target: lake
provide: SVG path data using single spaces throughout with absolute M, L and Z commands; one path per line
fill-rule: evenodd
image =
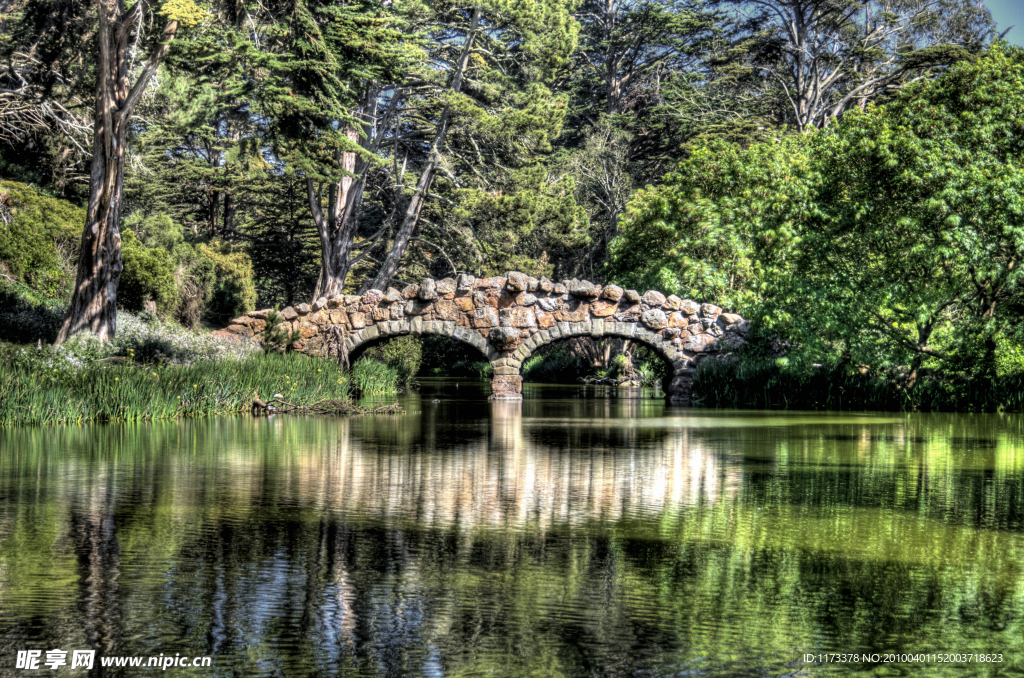
M 1024 663 L 1024 417 L 992 415 L 727 411 L 673 408 L 649 391 L 527 385 L 524 402 L 488 402 L 479 383 L 425 380 L 420 393 L 403 396 L 401 416 L 223 418 L 152 424 L 0 429 L 0 675 L 35 675 L 15 668 L 28 650 L 68 652 L 58 675 L 86 675 L 71 665 L 72 650 L 96 650 L 92 675 L 139 675 L 156 669 L 100 666 L 112 657 L 211 658 L 208 668 L 168 668 L 184 676 L 609 676 L 1022 675 Z

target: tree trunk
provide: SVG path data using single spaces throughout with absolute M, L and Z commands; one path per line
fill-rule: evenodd
M 384 290 L 398 271 L 399 264 L 411 240 L 424 203 L 430 189 L 444 143 L 451 114 L 450 105 L 446 105 L 440 118 L 428 155 L 428 159 L 410 201 L 394 241 L 370 289 Z M 469 58 L 482 16 L 482 9 L 478 5 L 474 10 L 470 28 L 451 85 L 451 92 L 458 93 L 461 89 L 463 78 L 468 65 Z
M 89 332 L 103 342 L 112 339 L 116 330 L 116 295 L 122 268 L 119 226 L 127 134 L 132 111 L 166 53 L 178 27 L 178 21 L 169 21 L 158 45 L 150 56 L 147 65 L 133 87 L 129 80 L 129 55 L 134 30 L 140 30 L 145 1 L 139 0 L 128 12 L 119 0 L 100 0 L 98 4 L 99 24 L 98 39 L 100 50 L 97 72 L 97 92 L 94 127 L 94 151 L 90 179 L 90 194 L 80 251 L 75 287 L 67 315 L 55 343 L 59 345 L 78 332 Z
M 340 167 L 349 175 L 328 184 L 328 203 L 326 216 L 321 207 L 321 192 L 323 185 L 317 186 L 314 178 L 307 178 L 307 192 L 310 206 L 321 242 L 322 260 L 320 275 L 313 296 L 313 300 L 323 297 L 328 299 L 341 294 L 351 264 L 350 254 L 356 221 L 355 214 L 358 208 L 356 197 L 361 197 L 361 180 L 359 190 L 353 190 L 356 156 L 354 152 L 339 152 L 335 155 Z M 357 130 L 347 128 L 346 135 L 353 141 L 357 141 L 359 137 Z

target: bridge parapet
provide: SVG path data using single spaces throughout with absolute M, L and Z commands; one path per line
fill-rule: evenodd
M 347 295 L 289 307 L 279 312 L 287 327 L 300 333 L 297 349 L 310 355 L 337 356 L 344 349 L 351 353 L 367 343 L 402 334 L 447 336 L 475 347 L 493 365 L 492 394 L 493 398 L 520 398 L 522 390 L 521 365 L 539 347 L 573 337 L 623 337 L 647 345 L 673 367 L 665 390 L 671 398 L 688 404 L 694 367 L 703 358 L 741 345 L 750 325 L 739 315 L 724 312 L 718 306 L 665 295 L 654 290 L 642 294 L 613 285 L 601 286 L 579 279 L 556 282 L 511 271 L 507 275 L 478 279 L 468 275 L 438 280 L 428 279 L 400 290 L 372 291 L 361 296 Z M 269 308 L 237 318 L 221 332 L 260 339 L 266 331 Z

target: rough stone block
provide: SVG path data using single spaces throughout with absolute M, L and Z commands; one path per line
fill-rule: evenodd
M 377 322 L 385 321 L 390 319 L 390 311 L 388 308 L 376 307 L 369 313 L 374 321 Z
M 504 366 L 495 366 L 493 369 L 493 375 L 518 375 L 520 370 L 516 367 Z
M 392 320 L 398 320 L 404 318 L 404 304 L 397 304 L 390 307 L 390 316 Z
M 436 284 L 434 280 L 430 278 L 426 278 L 420 283 L 417 298 L 424 301 L 432 301 L 438 298 L 439 294 L 436 288 Z
M 344 298 L 346 305 L 356 304 L 360 302 L 361 297 L 357 295 L 345 295 Z
M 471 312 L 474 308 L 474 303 L 472 297 L 459 297 L 454 300 L 456 307 L 460 312 L 465 313 Z
M 442 296 L 456 293 L 457 285 L 455 279 L 449 278 L 445 278 L 436 282 L 436 290 L 437 294 Z
M 490 306 L 486 306 L 482 308 L 477 308 L 473 313 L 473 327 L 478 329 L 483 328 L 489 328 L 498 326 L 499 322 L 498 314 L 496 309 Z
M 681 307 L 682 301 L 677 295 L 671 295 L 667 297 L 663 308 L 673 311 L 679 311 Z
M 376 305 L 384 298 L 384 292 L 375 289 L 367 291 L 360 299 L 360 303 L 366 305 Z
M 459 316 L 459 311 L 453 300 L 448 300 L 440 299 L 435 304 L 435 317 L 440 320 L 455 322 Z
M 527 277 L 527 292 L 534 292 L 538 290 L 539 286 L 539 282 L 536 278 L 532 277 Z
M 350 313 L 349 317 L 351 324 L 354 329 L 360 329 L 365 328 L 367 324 L 366 319 L 366 315 L 360 312 Z
M 232 324 L 226 327 L 224 331 L 240 336 L 248 337 L 252 337 L 254 334 L 253 330 L 244 325 L 238 324 Z
M 582 280 L 574 279 L 568 283 L 568 291 L 571 295 L 583 298 L 592 299 L 597 298 L 601 292 L 601 288 L 588 281 Z
M 597 338 L 602 338 L 605 334 L 605 321 L 600 319 L 596 319 L 591 321 L 592 327 L 592 337 Z
M 666 299 L 665 295 L 655 290 L 648 290 L 641 298 L 642 302 L 651 308 L 660 308 L 665 303 Z
M 391 304 L 397 303 L 406 300 L 403 294 L 393 287 L 389 287 L 386 291 L 382 301 Z
M 737 314 L 727 313 L 723 313 L 718 316 L 716 321 L 720 326 L 725 327 L 738 323 L 743 322 L 743 318 Z
M 402 289 L 402 296 L 406 299 L 413 299 L 417 297 L 419 292 L 419 285 L 415 284 L 411 284 Z
M 706 351 L 715 344 L 715 338 L 706 334 L 700 334 L 702 335 L 692 336 L 686 339 L 683 344 L 683 349 L 689 352 L 697 353 Z
M 284 321 L 294 321 L 299 315 L 293 307 L 289 306 L 282 310 L 279 314 Z
M 721 307 L 712 304 L 706 303 L 705 304 L 701 304 L 700 311 L 701 316 L 714 319 L 717 318 L 722 311 Z
M 519 340 L 519 336 L 515 329 L 511 327 L 497 327 L 491 329 L 488 335 L 488 338 L 493 346 L 499 350 L 510 350 L 515 347 Z
M 597 317 L 605 317 L 611 315 L 616 312 L 617 307 L 614 303 L 610 303 L 603 301 L 595 301 L 590 304 L 590 314 Z
M 526 291 L 528 286 L 528 276 L 520 272 L 509 272 L 506 277 L 506 287 L 511 291 L 516 293 Z
M 330 298 L 328 301 L 328 308 L 331 309 L 338 308 L 344 305 L 344 297 L 340 295 Z
M 347 313 L 342 309 L 336 308 L 328 311 L 328 318 L 330 323 L 336 325 L 346 325 L 350 322 Z
M 562 295 L 567 293 L 567 287 L 563 284 L 557 283 L 552 286 L 552 292 L 557 295 Z
M 502 308 L 499 312 L 501 326 L 521 328 L 531 328 L 537 326 L 536 318 L 532 309 L 514 306 L 507 308 Z
M 551 281 L 545 277 L 541 277 L 538 283 L 538 287 L 541 291 L 545 293 L 549 293 L 552 291 L 553 285 Z
M 457 291 L 464 291 L 472 289 L 476 280 L 474 276 L 467 274 L 459 274 L 457 281 Z
M 643 312 L 641 316 L 641 322 L 648 327 L 657 330 L 664 328 L 670 324 L 666 315 L 660 308 L 653 308 Z
M 681 302 L 680 311 L 687 315 L 695 315 L 699 313 L 700 309 L 700 304 L 694 301 L 686 299 Z
M 327 305 L 327 299 L 324 297 L 320 297 L 313 302 L 312 307 L 313 312 L 319 311 L 324 309 Z
M 418 299 L 409 300 L 405 305 L 405 315 L 422 315 L 426 314 L 433 309 L 433 302 L 425 301 Z
M 379 328 L 376 326 L 365 327 L 358 335 L 363 342 L 372 340 L 378 337 L 380 334 Z
M 300 315 L 307 315 L 311 312 L 312 308 L 309 303 L 301 303 L 295 306 L 295 311 Z
M 624 295 L 627 301 L 634 304 L 639 303 L 641 299 L 639 293 L 634 290 L 626 290 Z
M 521 306 L 526 307 L 533 305 L 537 302 L 537 298 L 534 294 L 527 292 L 522 292 L 515 296 L 515 303 Z
M 518 375 L 496 375 L 492 378 L 491 385 L 491 398 L 498 399 L 516 399 L 521 398 L 522 386 L 522 377 Z

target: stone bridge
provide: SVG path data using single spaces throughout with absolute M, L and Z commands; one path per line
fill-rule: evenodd
M 521 399 L 522 385 L 520 367 L 539 347 L 573 337 L 629 339 L 648 346 L 672 367 L 663 389 L 674 400 L 688 405 L 695 366 L 701 359 L 742 344 L 749 325 L 740 317 L 709 303 L 700 303 L 648 290 L 644 295 L 613 285 L 602 286 L 574 279 L 558 283 L 511 271 L 505 275 L 480 279 L 464 274 L 455 279 L 427 280 L 401 289 L 373 290 L 362 296 L 347 295 L 289 307 L 279 312 L 289 328 L 300 331 L 298 350 L 311 355 L 338 356 L 343 349 L 350 355 L 375 342 L 402 335 L 442 335 L 469 344 L 478 350 L 493 367 L 492 394 L 494 398 Z M 237 318 L 222 332 L 259 339 L 266 330 L 269 308 Z

